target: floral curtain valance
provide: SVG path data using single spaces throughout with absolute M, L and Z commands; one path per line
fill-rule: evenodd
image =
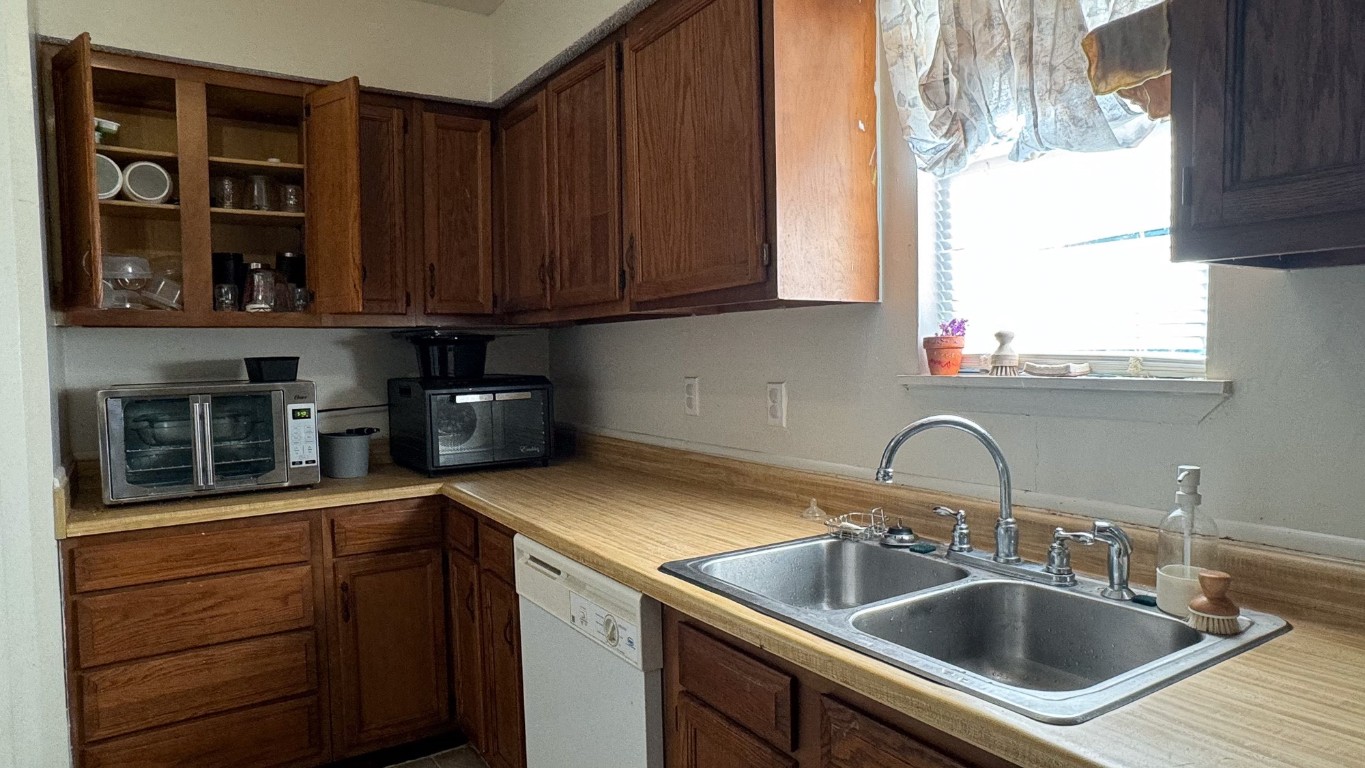
M 1088 61 L 1080 43 L 1089 30 L 1154 5 L 1160 0 L 879 0 L 881 30 L 904 134 L 923 169 L 943 178 L 959 171 L 988 148 L 1007 145 L 1012 160 L 1028 160 L 1050 150 L 1102 151 L 1135 146 L 1152 131 L 1156 123 L 1116 94 L 1096 95 L 1087 73 Z

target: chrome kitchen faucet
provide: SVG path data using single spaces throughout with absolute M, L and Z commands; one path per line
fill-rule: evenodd
M 893 482 L 893 472 L 892 465 L 899 450 L 910 438 L 922 432 L 936 428 L 947 428 L 965 432 L 976 438 L 989 452 L 996 466 L 999 478 L 1000 506 L 999 518 L 995 527 L 996 549 L 992 559 L 1000 564 L 1017 564 L 1021 562 L 1018 552 L 1018 527 L 1012 511 L 1012 489 L 1010 473 L 1007 462 L 1000 447 L 991 435 L 975 422 L 957 416 L 943 415 L 922 419 L 907 426 L 891 439 L 885 449 L 875 477 L 878 482 L 889 484 Z

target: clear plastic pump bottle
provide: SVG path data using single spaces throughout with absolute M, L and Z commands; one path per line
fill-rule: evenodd
M 1188 616 L 1188 602 L 1200 594 L 1198 575 L 1201 570 L 1218 569 L 1218 528 L 1209 514 L 1198 511 L 1202 498 L 1198 491 L 1201 469 L 1196 466 L 1181 465 L 1177 471 L 1177 506 L 1161 523 L 1158 532 L 1156 565 L 1157 605 L 1163 612 L 1182 617 Z

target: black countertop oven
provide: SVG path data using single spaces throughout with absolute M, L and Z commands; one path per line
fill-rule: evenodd
M 388 383 L 391 455 L 396 464 L 432 475 L 453 470 L 509 464 L 536 463 L 547 466 L 552 450 L 553 410 L 553 388 L 548 379 L 538 376 L 488 376 L 472 380 L 425 378 L 390 379 Z

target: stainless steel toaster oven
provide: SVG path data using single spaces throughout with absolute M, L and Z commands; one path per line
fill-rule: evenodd
M 310 381 L 276 383 L 221 382 L 120 386 L 97 392 L 102 496 L 106 504 L 114 504 L 316 484 L 320 479 L 314 387 Z

